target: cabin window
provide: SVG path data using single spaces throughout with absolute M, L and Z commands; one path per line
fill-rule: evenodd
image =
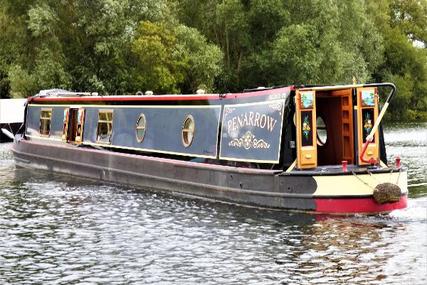
M 76 140 L 77 142 L 81 142 L 83 138 L 83 129 L 84 123 L 85 109 L 81 108 L 79 108 L 77 114 L 77 125 L 76 136 Z
M 45 136 L 49 136 L 50 134 L 51 121 L 52 113 L 52 109 L 42 109 L 40 113 L 40 135 Z
M 317 117 L 316 121 L 317 129 L 317 143 L 319 146 L 323 146 L 326 144 L 327 140 L 327 130 L 326 125 L 322 117 Z
M 111 110 L 100 110 L 98 114 L 97 136 L 97 142 L 102 143 L 111 143 L 112 130 L 113 126 L 113 111 Z
M 195 127 L 195 123 L 194 119 L 192 115 L 187 115 L 183 123 L 182 132 L 182 142 L 184 146 L 184 147 L 188 147 L 192 144 L 194 137 Z
M 136 137 L 138 142 L 141 143 L 144 139 L 146 131 L 146 119 L 144 114 L 142 113 L 141 113 L 137 121 L 136 126 Z

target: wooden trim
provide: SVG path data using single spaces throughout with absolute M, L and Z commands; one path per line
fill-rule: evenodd
M 345 89 L 341 90 L 336 90 L 330 93 L 333 96 L 337 96 L 341 97 L 341 117 L 342 147 L 342 160 L 347 160 L 349 164 L 353 164 L 355 160 L 354 153 L 354 131 L 355 133 L 353 122 L 353 89 Z
M 187 114 L 183 122 L 182 129 L 181 133 L 182 143 L 185 148 L 187 148 L 191 146 L 194 140 L 196 129 L 196 123 L 194 118 L 191 114 Z M 187 122 L 189 122 L 190 125 L 186 126 Z M 189 136 L 191 133 L 191 141 L 189 138 L 190 136 Z M 193 128 L 190 127 L 192 123 L 193 127 Z
M 69 116 L 70 108 L 65 108 L 63 114 L 64 118 L 63 119 L 63 126 L 62 141 L 67 142 L 68 138 L 68 134 L 69 120 Z
M 111 109 L 99 109 L 98 112 L 98 118 L 96 132 L 96 143 L 104 145 L 108 145 L 111 144 L 111 140 L 113 133 L 113 128 L 114 114 L 113 116 L 114 111 Z M 108 126 L 108 142 L 103 141 L 99 140 L 99 124 L 102 123 L 109 125 L 110 123 L 111 125 L 111 130 Z M 111 121 L 107 120 L 100 120 L 100 114 L 108 114 L 111 113 Z
M 302 91 L 298 90 L 297 89 L 295 98 L 296 126 L 297 150 L 297 166 L 299 169 L 316 168 L 317 166 L 317 139 L 316 118 L 317 120 L 316 111 L 316 91 L 310 90 L 306 90 Z M 311 145 L 303 146 L 302 135 L 303 131 L 301 127 L 302 123 L 302 112 L 311 112 L 311 128 L 312 140 Z M 301 96 L 304 93 L 312 93 L 312 106 L 308 108 L 302 107 Z
M 357 88 L 357 103 L 356 107 L 357 113 L 357 117 L 358 147 L 357 145 L 358 153 L 358 158 L 357 156 L 358 165 L 366 165 L 369 163 L 364 163 L 359 156 L 362 151 L 364 142 L 363 131 L 363 110 L 369 110 L 369 109 L 373 110 L 374 116 L 372 124 L 372 127 L 378 118 L 378 105 L 379 101 L 377 88 L 373 87 L 367 88 Z M 365 157 L 368 160 L 372 158 L 379 161 L 379 132 L 377 131 L 374 136 L 374 141 L 368 144 L 366 152 Z M 374 93 L 374 106 L 362 106 L 362 91 L 366 90 L 372 90 Z
M 75 141 L 77 144 L 81 144 L 83 140 L 84 130 L 85 115 L 86 111 L 85 108 L 78 108 L 77 115 L 77 125 Z M 79 124 L 80 126 L 80 131 L 79 128 Z
M 52 115 L 53 109 L 51 108 L 42 108 L 40 109 L 39 122 L 39 132 L 40 136 L 48 137 L 50 136 L 51 128 Z M 42 127 L 42 121 L 49 121 L 49 130 L 47 134 L 43 133 L 41 133 Z M 42 116 L 43 112 L 50 112 L 50 116 L 46 117 L 44 117 Z

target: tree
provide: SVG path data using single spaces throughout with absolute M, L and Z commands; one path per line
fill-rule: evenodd
M 405 120 L 427 120 L 427 53 L 426 49 L 427 17 L 427 2 L 411 0 L 406 1 L 394 0 L 382 0 L 380 1 L 370 1 L 369 6 L 370 15 L 374 20 L 380 31 L 384 41 L 384 59 L 382 63 L 374 72 L 374 77 L 376 81 L 390 81 L 395 83 L 399 92 L 393 101 L 388 115 L 394 119 Z
M 9 98 L 10 94 L 10 82 L 7 73 L 3 70 L 5 69 L 0 68 L 0 99 L 3 98 Z
M 79 91 L 96 91 L 106 94 L 129 93 L 150 89 L 157 93 L 174 92 L 194 92 L 200 87 L 221 92 L 239 91 L 250 87 L 298 84 L 322 84 L 351 83 L 355 77 L 359 82 L 390 81 L 397 83 L 399 93 L 390 108 L 390 115 L 396 118 L 414 120 L 427 120 L 427 1 L 411 0 L 191 0 L 65 0 L 61 1 L 43 0 L 0 0 L 0 96 L 29 96 L 41 89 L 59 87 Z
M 211 1 L 176 0 L 181 4 L 178 13 L 179 20 L 198 29 L 224 51 L 224 67 L 223 82 L 218 84 L 219 88 L 237 91 L 249 87 L 303 83 L 329 84 L 351 82 L 354 76 L 362 82 L 369 80 L 372 73 L 382 60 L 382 42 L 379 34 L 370 18 L 366 17 L 366 8 L 363 0 L 351 1 L 331 0 L 327 1 L 295 0 L 288 1 L 270 0 L 259 0 L 249 1 L 237 0 Z M 204 13 L 195 13 L 191 7 L 195 7 Z
M 134 61 L 130 48 L 138 23 L 145 19 L 160 19 L 168 15 L 166 0 L 155 1 L 145 0 L 132 1 L 128 0 L 95 0 L 91 1 L 79 0 L 73 1 L 25 0 L 17 2 L 13 0 L 0 0 L 0 28 L 6 32 L 0 35 L 0 62 L 5 62 L 1 66 L 7 71 L 12 89 L 12 94 L 19 96 L 29 96 L 41 89 L 60 87 L 76 90 L 97 91 L 101 93 L 134 92 L 138 89 L 134 84 L 131 67 Z
M 165 93 L 169 92 L 173 93 L 182 91 L 187 92 L 195 92 L 198 88 L 203 87 L 210 89 L 213 87 L 214 79 L 221 71 L 220 65 L 222 58 L 222 54 L 218 47 L 208 43 L 204 37 L 196 30 L 182 25 L 175 26 L 166 23 L 143 21 L 140 25 L 137 31 L 137 35 L 132 45 L 132 50 L 138 59 L 136 70 L 139 86 L 146 90 L 152 90 L 158 93 Z

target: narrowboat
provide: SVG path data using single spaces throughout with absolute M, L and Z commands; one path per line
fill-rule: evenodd
M 400 159 L 388 163 L 381 125 L 383 116 L 397 89 L 392 83 L 377 83 L 328 86 L 294 86 L 246 90 L 242 93 L 175 95 L 154 95 L 150 94 L 103 96 L 92 93 L 80 93 L 55 90 L 38 94 L 27 101 L 23 131 L 16 135 L 13 150 L 17 166 L 41 169 L 97 179 L 103 181 L 131 185 L 152 191 L 166 191 L 174 194 L 263 208 L 338 214 L 367 213 L 384 213 L 407 207 L 407 172 L 400 164 Z M 380 108 L 380 96 L 387 98 Z

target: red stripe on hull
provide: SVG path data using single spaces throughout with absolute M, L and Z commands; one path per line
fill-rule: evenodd
M 390 212 L 397 209 L 402 209 L 407 207 L 407 195 L 402 196 L 398 202 L 391 203 L 379 204 L 372 198 L 329 198 L 323 199 L 319 198 L 315 199 L 316 207 L 316 212 L 327 213 L 338 213 L 342 214 L 349 213 L 375 213 Z
M 123 102 L 138 101 L 142 102 L 147 101 L 192 101 L 197 100 L 204 101 L 228 99 L 241 99 L 253 97 L 271 95 L 284 93 L 288 93 L 294 89 L 293 85 L 288 87 L 243 93 L 214 94 L 194 95 L 196 94 L 182 95 L 162 95 L 146 96 L 124 95 L 116 96 L 118 95 L 110 96 L 94 96 L 72 97 L 30 97 L 28 103 L 38 103 L 61 102 Z

